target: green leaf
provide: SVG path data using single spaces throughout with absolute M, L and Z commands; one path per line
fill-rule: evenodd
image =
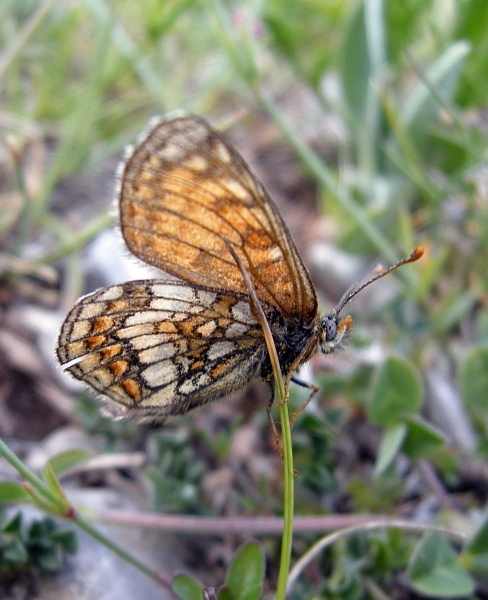
M 482 344 L 488 343 L 488 310 L 481 308 L 479 311 L 475 320 L 475 330 L 478 338 Z
M 12 534 L 20 534 L 22 527 L 22 513 L 18 512 L 11 518 L 6 522 L 2 524 L 1 531 L 5 533 Z
M 23 543 L 18 539 L 12 539 L 3 546 L 2 551 L 2 566 L 5 567 L 5 563 L 11 563 L 19 565 L 24 565 L 28 563 L 29 557 L 28 553 Z
M 462 66 L 470 50 L 469 44 L 461 40 L 451 45 L 426 72 L 425 79 L 429 83 L 429 87 L 421 80 L 417 84 L 405 105 L 403 112 L 404 124 L 409 133 L 411 142 L 420 150 L 424 148 L 426 139 L 437 120 L 441 107 L 439 97 L 446 103 L 450 105 L 456 84 L 457 84 Z M 431 86 L 439 96 L 433 94 Z
M 466 546 L 465 551 L 473 554 L 488 553 L 488 514 L 486 514 L 482 524 L 478 527 L 476 531 Z
M 344 42 L 341 51 L 341 65 L 340 72 L 345 101 L 352 114 L 358 121 L 364 118 L 366 110 L 372 71 L 371 59 L 369 54 L 366 28 L 364 3 L 360 2 L 357 9 L 350 22 L 344 38 Z
M 467 40 L 471 43 L 473 49 L 466 61 L 461 80 L 458 89 L 457 98 L 461 105 L 475 107 L 485 103 L 488 98 L 488 63 L 486 59 L 488 52 L 488 3 L 484 0 L 471 0 L 463 4 L 463 9 L 458 11 L 459 21 L 458 29 L 455 34 L 456 39 Z
M 340 54 L 340 73 L 344 97 L 349 110 L 357 124 L 364 126 L 365 122 L 373 131 L 377 131 L 378 121 L 379 98 L 373 82 L 377 85 L 385 71 L 386 57 L 386 37 L 384 23 L 384 0 L 369 0 L 359 3 L 346 29 Z
M 204 586 L 194 578 L 186 574 L 177 574 L 172 581 L 172 591 L 182 600 L 202 600 L 204 592 Z
M 51 466 L 51 462 L 47 462 L 44 471 L 44 476 L 47 484 L 52 492 L 57 496 L 60 501 L 57 505 L 55 512 L 68 513 L 70 506 L 68 501 L 64 493 L 61 485 Z
M 402 449 L 406 455 L 415 460 L 427 457 L 440 448 L 446 441 L 444 437 L 440 432 L 427 422 L 419 415 L 411 415 L 406 417 L 407 433 Z
M 368 413 L 371 420 L 380 425 L 389 427 L 403 422 L 409 413 L 413 413 L 420 408 L 422 400 L 422 390 L 419 377 L 411 364 L 403 358 L 393 356 L 386 359 L 380 368 L 374 382 L 371 398 L 368 409 Z
M 236 600 L 236 597 L 233 591 L 227 586 L 224 586 L 219 589 L 217 596 L 217 600 Z
M 256 600 L 261 597 L 264 574 L 264 560 L 262 550 L 259 544 L 252 542 L 245 545 L 237 552 L 232 561 L 227 572 L 226 583 L 234 593 L 237 600 Z
M 397 63 L 403 63 L 405 59 L 405 49 L 418 41 L 432 5 L 433 0 L 389 0 L 385 4 L 385 13 L 386 27 L 388 34 L 388 45 L 390 58 L 390 62 Z M 393 67 L 398 69 L 398 64 Z
M 469 352 L 464 359 L 460 367 L 459 378 L 459 386 L 467 408 L 471 415 L 488 431 L 488 345 L 476 347 Z
M 488 574 L 488 513 L 485 518 L 466 546 L 461 558 L 464 566 L 466 566 L 470 571 L 487 576 Z
M 14 482 L 2 481 L 4 482 L 0 482 L 0 502 L 24 502 L 30 500 L 30 496 L 29 496 L 21 485 Z
M 473 307 L 477 302 L 476 294 L 472 290 L 468 290 L 461 292 L 454 288 L 451 293 L 447 293 L 443 299 L 441 304 L 438 309 L 434 324 L 434 327 L 438 334 L 447 334 L 453 328 L 459 324 L 459 321 L 472 311 Z
M 51 548 L 40 550 L 34 556 L 36 564 L 42 569 L 49 572 L 55 572 L 59 570 L 61 566 L 62 562 L 62 558 L 61 553 L 58 548 L 52 546 Z
M 52 539 L 62 547 L 69 554 L 73 555 L 77 552 L 78 548 L 78 537 L 75 531 L 67 530 L 61 530 L 52 532 Z
M 49 461 L 54 472 L 58 477 L 63 473 L 76 465 L 86 461 L 92 457 L 91 453 L 82 449 L 73 449 L 61 453 L 51 458 Z
M 403 424 L 399 424 L 386 429 L 386 430 L 381 443 L 375 467 L 375 474 L 378 476 L 382 474 L 390 465 L 400 450 L 407 434 L 407 427 Z
M 436 532 L 428 532 L 422 538 L 417 545 L 411 557 L 408 569 L 408 576 L 410 584 L 416 591 L 434 597 L 451 598 L 457 596 L 465 596 L 471 594 L 474 589 L 473 581 L 467 572 L 460 566 L 457 555 L 445 537 Z

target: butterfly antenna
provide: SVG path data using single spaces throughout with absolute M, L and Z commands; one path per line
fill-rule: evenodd
M 391 273 L 402 266 L 416 261 L 421 258 L 424 253 L 424 248 L 419 246 L 407 257 L 390 267 L 382 271 L 355 289 L 348 289 L 341 299 L 334 312 L 337 316 L 341 312 L 345 305 L 360 292 L 369 285 L 378 280 Z

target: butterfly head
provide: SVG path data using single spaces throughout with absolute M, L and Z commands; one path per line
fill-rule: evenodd
M 353 284 L 345 293 L 337 306 L 331 314 L 326 315 L 321 318 L 319 326 L 319 346 L 322 352 L 326 354 L 332 353 L 343 341 L 351 329 L 353 324 L 353 318 L 349 315 L 340 322 L 339 315 L 347 303 L 351 301 L 354 297 L 366 287 L 394 271 L 403 265 L 417 261 L 423 255 L 424 251 L 422 247 L 418 247 L 406 258 L 386 269 L 381 269 L 377 271 L 375 275 L 364 283 L 360 285 Z
M 339 319 L 339 314 L 336 309 L 333 313 L 326 315 L 321 318 L 320 325 L 319 348 L 325 354 L 329 354 L 333 352 L 336 347 L 340 346 L 351 329 L 353 324 L 353 318 L 349 315 L 341 321 Z

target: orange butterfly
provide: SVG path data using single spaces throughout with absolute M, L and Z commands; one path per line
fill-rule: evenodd
M 319 315 L 316 292 L 289 231 L 272 199 L 236 150 L 202 119 L 190 115 L 160 120 L 147 131 L 132 150 L 121 168 L 119 199 L 121 231 L 130 250 L 140 258 L 179 279 L 134 281 L 108 287 L 81 298 L 65 319 L 60 332 L 57 349 L 58 361 L 74 376 L 112 400 L 112 414 L 162 419 L 225 396 L 241 388 L 250 380 L 260 376 L 273 388 L 273 375 L 263 332 L 254 314 L 242 268 L 248 274 L 271 329 L 283 373 L 290 379 L 294 371 L 320 349 L 323 353 L 333 352 L 353 325 L 350 315 L 340 322 L 339 315 L 345 304 L 365 286 L 345 295 L 331 315 Z M 419 247 L 411 256 L 373 278 L 366 285 L 408 262 L 415 261 L 424 253 Z

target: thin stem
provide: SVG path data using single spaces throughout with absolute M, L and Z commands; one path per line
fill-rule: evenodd
M 280 415 L 282 431 L 282 443 L 284 470 L 284 523 L 278 583 L 276 596 L 277 600 L 285 600 L 288 576 L 290 565 L 293 525 L 294 499 L 294 478 L 293 459 L 291 439 L 291 429 L 287 406 L 288 390 L 284 383 L 278 356 L 271 330 L 260 302 L 254 289 L 251 279 L 242 262 L 230 243 L 224 240 L 229 250 L 237 264 L 241 272 L 250 296 L 251 305 L 262 328 L 268 351 L 273 371 L 277 401 L 280 408 Z
M 38 7 L 25 24 L 20 32 L 16 35 L 12 44 L 7 49 L 3 49 L 0 61 L 0 80 L 4 81 L 5 74 L 9 67 L 22 50 L 30 37 L 35 31 L 49 11 L 55 0 L 44 0 Z
M 459 543 L 465 542 L 466 538 L 465 534 L 452 531 L 444 527 L 435 526 L 427 523 L 410 523 L 400 519 L 396 520 L 387 518 L 384 521 L 380 520 L 348 527 L 330 534 L 322 538 L 307 551 L 294 566 L 290 574 L 288 582 L 288 592 L 290 592 L 295 582 L 306 567 L 326 548 L 340 539 L 351 535 L 357 532 L 363 532 L 389 528 L 396 528 L 406 531 L 411 531 L 417 533 L 423 533 L 426 531 L 437 531 L 449 537 Z
M 117 49 L 130 63 L 150 95 L 155 106 L 162 108 L 162 100 L 164 97 L 164 83 L 160 78 L 158 72 L 130 36 L 120 21 L 117 20 L 114 13 L 111 9 L 111 4 L 102 0 L 85 0 L 84 3 L 91 12 L 102 28 L 109 28 L 111 41 Z
M 25 465 L 8 447 L 0 438 L 0 455 L 8 462 L 43 496 L 53 505 L 60 508 L 63 511 L 65 507 L 63 502 L 61 505 L 60 499 L 44 482 L 43 480 L 36 475 L 29 469 Z
M 278 402 L 280 410 L 283 450 L 284 474 L 284 518 L 282 542 L 279 573 L 278 578 L 276 596 L 277 600 L 284 600 L 286 595 L 288 576 L 290 568 L 292 538 L 293 534 L 294 500 L 294 478 L 293 459 L 291 439 L 291 429 L 286 398 L 281 399 L 278 395 Z
M 60 489 L 60 495 L 56 494 L 45 482 L 31 471 L 8 447 L 0 438 L 0 456 L 2 456 L 31 484 L 34 489 L 35 493 L 31 493 L 31 497 L 38 501 L 39 505 L 45 509 L 49 509 L 55 514 L 75 523 L 80 528 L 130 564 L 152 579 L 165 586 L 170 587 L 168 582 L 157 572 L 150 569 L 134 557 L 125 551 L 97 529 L 88 521 L 76 512 L 74 508 L 69 504 L 64 496 L 64 493 Z
M 73 252 L 78 250 L 83 247 L 100 233 L 109 227 L 113 220 L 113 216 L 107 213 L 97 218 L 90 223 L 82 230 L 78 232 L 69 231 L 63 224 L 57 222 L 55 219 L 46 217 L 43 222 L 62 239 L 59 245 L 53 250 L 36 260 L 34 264 L 48 264 L 65 257 Z
M 88 521 L 79 515 L 75 513 L 74 517 L 71 519 L 77 526 L 117 555 L 147 576 L 162 585 L 169 588 L 170 586 L 169 582 L 162 577 L 158 572 L 149 568 L 133 556 L 127 552 L 96 528 Z
M 14 170 L 20 195 L 22 199 L 22 209 L 19 221 L 19 229 L 15 245 L 15 255 L 20 256 L 28 237 L 33 219 L 33 201 L 28 192 L 24 172 L 22 166 L 20 157 L 16 150 L 13 153 Z

